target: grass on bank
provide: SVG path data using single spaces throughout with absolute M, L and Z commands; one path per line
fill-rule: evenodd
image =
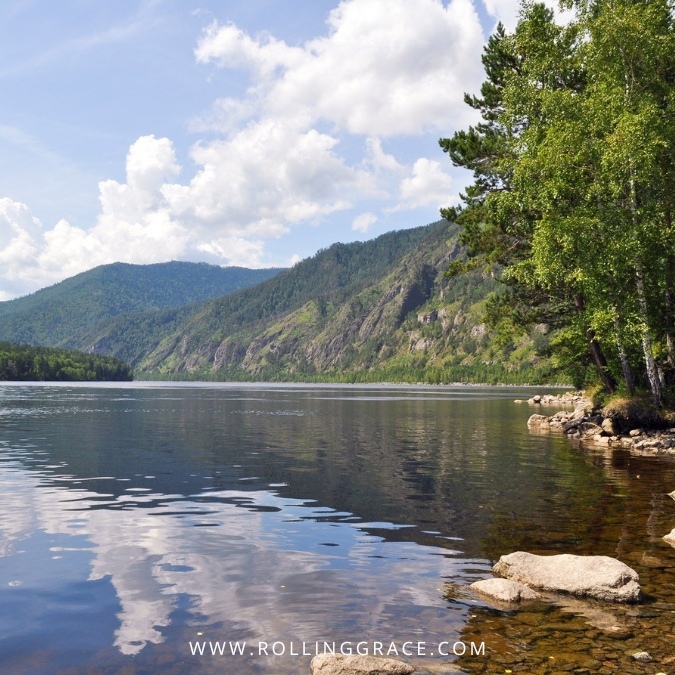
M 633 429 L 637 428 L 656 429 L 662 429 L 675 426 L 675 392 L 668 390 L 665 393 L 664 403 L 662 407 L 657 407 L 654 403 L 650 391 L 646 390 L 637 391 L 633 396 L 629 396 L 624 390 L 610 396 L 602 385 L 598 384 L 585 389 L 586 396 L 592 401 L 594 407 L 601 409 L 604 416 L 613 419 L 620 429 Z

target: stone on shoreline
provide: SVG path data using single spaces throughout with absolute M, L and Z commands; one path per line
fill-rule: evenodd
M 578 417 L 573 417 L 573 418 L 563 425 L 562 430 L 567 434 L 577 432 L 579 426 L 584 420 L 584 416 Z
M 527 420 L 528 427 L 549 427 L 550 425 L 549 418 L 546 416 L 538 414 L 534 414 Z
M 590 421 L 583 421 L 577 426 L 578 431 L 582 437 L 591 438 L 597 435 L 602 435 L 603 431 L 602 427 L 595 423 Z
M 667 495 L 671 497 L 671 498 L 675 500 L 675 491 L 672 492 Z
M 576 406 L 573 412 L 573 416 L 576 418 L 580 418 L 589 415 L 593 407 L 591 402 L 585 400 Z
M 320 654 L 313 658 L 310 665 L 311 675 L 408 675 L 413 673 L 417 670 L 414 666 L 392 659 L 369 656 L 333 654 Z
M 579 556 L 567 554 L 548 556 L 535 555 L 527 552 L 516 552 L 502 557 L 492 569 L 495 576 L 514 580 L 541 591 L 564 593 L 579 597 L 586 597 L 611 602 L 634 603 L 642 599 L 638 573 L 618 560 L 605 556 Z
M 530 398 L 527 402 L 532 405 L 577 405 L 585 405 L 587 402 L 583 395 L 583 392 L 569 392 L 556 395 L 550 394 L 540 395 L 536 395 Z M 519 399 L 514 402 L 524 402 Z
M 523 601 L 535 600 L 541 596 L 527 586 L 521 583 L 507 579 L 501 578 L 491 578 L 472 583 L 469 587 L 477 593 L 486 596 L 491 599 L 499 601 L 503 603 L 517 603 Z
M 549 421 L 551 428 L 560 429 L 573 418 L 573 413 L 564 411 L 560 411 L 555 414 L 549 418 Z

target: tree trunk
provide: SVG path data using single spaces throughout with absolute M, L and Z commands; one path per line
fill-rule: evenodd
M 610 373 L 609 373 L 606 360 L 599 344 L 595 338 L 595 332 L 591 329 L 586 327 L 585 333 L 592 359 L 595 365 L 602 383 L 610 394 L 616 393 L 616 382 Z M 582 296 L 576 295 L 574 298 L 575 307 L 580 314 L 584 312 L 584 301 Z
M 628 392 L 630 396 L 633 396 L 635 392 L 635 386 L 631 366 L 626 354 L 621 336 L 620 323 L 617 315 L 615 315 L 614 322 L 617 345 L 617 347 Z
M 667 355 L 667 362 L 671 367 L 675 367 L 675 345 L 673 311 L 673 262 L 669 244 L 667 247 L 665 261 L 665 314 Z M 665 210 L 665 221 L 668 234 L 670 234 L 672 225 L 670 209 L 668 205 Z
M 642 340 L 643 350 L 648 377 L 655 405 L 660 406 L 662 399 L 661 385 L 657 367 L 653 357 L 651 337 L 649 333 L 648 312 L 644 282 L 643 268 L 641 261 L 637 260 L 635 262 L 636 283 L 641 317 L 643 323 Z
M 661 385 L 657 368 L 653 355 L 651 337 L 649 333 L 648 309 L 644 284 L 644 275 L 642 263 L 637 251 L 634 264 L 639 305 L 642 322 L 642 343 L 647 373 L 654 402 L 658 407 L 661 403 L 662 399 Z M 633 223 L 633 237 L 637 236 L 637 196 L 635 176 L 635 171 L 631 167 L 630 192 L 630 207 Z

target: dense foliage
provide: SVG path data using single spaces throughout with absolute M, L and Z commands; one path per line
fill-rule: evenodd
M 0 380 L 15 381 L 132 381 L 133 372 L 129 365 L 118 359 L 110 357 L 67 350 L 15 344 L 7 342 L 0 342 Z
M 675 26 L 669 0 L 577 0 L 572 6 L 574 17 L 566 26 L 556 25 L 552 11 L 541 4 L 523 3 L 517 29 L 509 35 L 500 25 L 486 47 L 483 60 L 486 78 L 479 97 L 466 96 L 467 103 L 481 114 L 482 123 L 439 142 L 455 165 L 472 169 L 475 180 L 463 196 L 463 209 L 448 209 L 442 214 L 461 223 L 470 258 L 451 264 L 450 276 L 484 265 L 499 272 L 509 291 L 491 299 L 487 313 L 493 325 L 525 328 L 544 323 L 553 331 L 547 345 L 556 367 L 570 373 L 579 386 L 598 378 L 607 390 L 648 388 L 658 404 L 675 378 L 675 351 L 673 312 L 673 245 L 672 206 L 675 196 Z
M 236 267 L 223 268 L 215 265 L 174 261 L 149 265 L 136 265 L 117 263 L 98 267 L 25 297 L 0 303 L 0 339 L 16 342 L 54 346 L 72 346 L 83 333 L 101 322 L 126 313 L 138 313 L 179 307 L 203 300 L 218 297 L 262 282 L 277 274 L 279 269 L 251 269 Z

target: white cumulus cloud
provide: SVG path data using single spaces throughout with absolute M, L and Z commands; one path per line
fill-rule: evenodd
M 339 139 L 312 129 L 301 131 L 292 122 L 275 119 L 267 119 L 252 123 L 227 139 L 197 144 L 192 150 L 191 157 L 201 168 L 189 185 L 165 185 L 162 191 L 173 211 L 182 221 L 230 235 L 263 237 L 278 236 L 286 232 L 288 225 L 318 218 L 350 206 L 349 195 L 352 190 L 359 188 L 359 175 L 333 151 Z
M 352 230 L 361 232 L 366 233 L 370 228 L 378 219 L 376 215 L 372 213 L 363 213 L 355 218 L 352 223 Z
M 3 283 L 0 287 L 0 300 L 9 299 L 22 289 L 24 276 L 27 270 L 36 267 L 35 258 L 38 248 L 38 241 L 42 234 L 42 228 L 39 220 L 34 217 L 27 205 L 15 202 L 8 198 L 1 198 L 0 203 L 0 279 Z
M 379 136 L 420 133 L 428 128 L 447 128 L 449 111 L 469 119 L 462 101 L 464 91 L 475 88 L 482 75 L 480 59 L 483 36 L 478 16 L 470 0 L 453 0 L 446 6 L 439 0 L 344 0 L 330 14 L 327 22 L 330 33 L 294 48 L 268 34 L 252 37 L 232 24 L 220 25 L 215 22 L 205 30 L 195 52 L 197 61 L 223 67 L 248 69 L 255 81 L 251 96 L 259 96 L 261 109 L 268 115 L 296 118 L 306 116 L 307 120 L 325 119 L 352 133 Z
M 452 180 L 450 176 L 442 170 L 442 166 L 439 162 L 425 158 L 420 158 L 415 163 L 412 170 L 412 175 L 405 178 L 401 181 L 399 189 L 400 203 L 390 211 L 409 209 L 432 205 L 438 207 L 446 205 L 453 199 L 451 194 Z
M 227 260 L 229 265 L 252 267 L 258 267 L 261 263 L 261 258 L 264 248 L 264 241 L 260 240 L 254 241 L 249 240 L 238 237 L 225 237 L 196 245 L 198 250 L 213 256 L 215 260 Z
M 521 0 L 483 0 L 486 9 L 490 15 L 494 17 L 496 21 L 501 21 L 507 31 L 511 32 L 516 28 L 520 14 Z M 561 25 L 569 23 L 574 17 L 575 13 L 573 9 L 561 9 L 558 0 L 544 0 L 544 3 L 553 10 L 556 22 Z

